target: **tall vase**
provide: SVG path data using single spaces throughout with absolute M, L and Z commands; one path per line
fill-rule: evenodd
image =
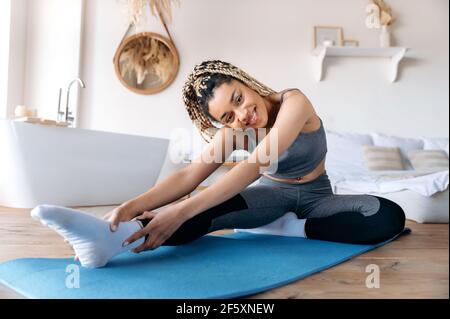
M 388 26 L 384 25 L 382 25 L 381 28 L 380 37 L 379 35 L 380 43 L 380 47 L 383 48 L 390 47 L 391 45 L 391 39 L 390 32 Z

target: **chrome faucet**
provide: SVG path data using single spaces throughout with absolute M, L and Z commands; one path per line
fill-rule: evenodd
M 59 92 L 58 105 L 57 120 L 60 121 L 62 120 L 64 116 L 64 112 L 61 111 L 61 104 L 62 92 L 62 88 L 59 88 Z
M 69 112 L 69 108 L 70 94 L 71 88 L 73 84 L 77 83 L 83 88 L 85 88 L 86 87 L 83 81 L 79 78 L 76 78 L 72 81 L 71 81 L 67 89 L 66 105 L 65 114 L 64 112 L 60 112 L 58 106 L 58 116 L 66 114 L 65 115 L 65 121 L 71 123 L 73 123 L 75 119 L 72 115 L 73 115 L 72 112 Z M 60 90 L 60 93 L 59 104 L 61 100 L 61 88 Z

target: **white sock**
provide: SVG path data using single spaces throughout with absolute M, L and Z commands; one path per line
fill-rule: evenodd
M 306 238 L 305 230 L 305 225 L 306 219 L 298 219 L 296 214 L 292 212 L 289 212 L 277 219 L 271 223 L 260 227 L 249 229 L 235 229 L 234 232 L 246 232 L 258 234 L 263 234 L 283 236 L 297 237 L 301 237 Z
M 141 229 L 141 223 L 137 221 L 121 222 L 115 232 L 111 232 L 109 221 L 102 219 L 81 211 L 64 207 L 51 205 L 40 205 L 31 210 L 31 216 L 35 219 L 40 221 L 57 232 L 69 241 L 79 259 L 82 266 L 90 268 L 104 267 L 111 258 L 120 253 L 134 249 L 145 241 L 144 237 L 125 247 L 122 246 L 123 242 L 134 233 Z

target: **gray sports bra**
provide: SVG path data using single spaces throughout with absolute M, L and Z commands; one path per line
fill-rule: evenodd
M 327 152 L 327 146 L 326 135 L 322 120 L 319 116 L 321 125 L 319 129 L 311 132 L 301 132 L 290 146 L 280 155 L 276 164 L 276 170 L 274 174 L 272 169 L 269 168 L 268 175 L 278 178 L 296 178 L 304 176 L 313 171 L 320 163 L 324 159 Z M 253 131 L 253 134 L 249 134 L 249 152 L 252 152 L 257 146 L 256 136 Z

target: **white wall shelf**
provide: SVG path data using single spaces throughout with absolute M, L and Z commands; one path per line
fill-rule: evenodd
M 319 46 L 313 50 L 312 54 L 316 59 L 316 77 L 317 81 L 321 81 L 323 77 L 324 61 L 326 57 L 359 57 L 382 58 L 390 58 L 389 75 L 389 82 L 395 82 L 398 75 L 398 67 L 399 63 L 404 57 L 408 49 L 404 47 L 372 48 L 364 47 L 329 47 Z

